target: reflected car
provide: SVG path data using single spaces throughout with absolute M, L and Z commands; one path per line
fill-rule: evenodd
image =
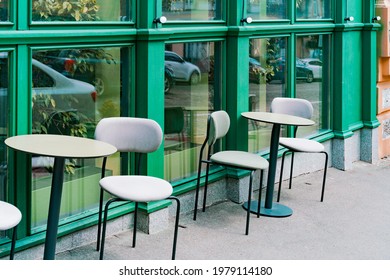
M 257 59 L 250 57 L 249 58 L 249 82 L 252 83 L 260 84 L 263 79 L 263 78 L 267 76 L 267 70 L 261 66 L 261 64 Z M 207 58 L 206 57 L 204 65 L 209 65 L 208 75 L 208 79 L 209 83 L 215 82 L 214 81 L 214 67 L 215 61 L 214 56 L 211 56 Z
M 55 108 L 59 111 L 74 111 L 84 115 L 87 118 L 94 121 L 95 117 L 95 103 L 97 96 L 96 90 L 94 86 L 88 83 L 68 78 L 50 67 L 32 58 L 32 72 L 33 94 L 37 94 L 49 95 L 54 99 L 56 104 Z M 8 69 L 7 52 L 0 53 L 1 73 L 0 96 L 0 109 L 4 112 L 8 112 L 8 106 L 7 102 L 8 98 Z M 5 120 L 1 122 L 0 126 L 5 127 Z
M 172 69 L 175 77 L 175 81 L 187 82 L 190 84 L 198 84 L 201 80 L 201 73 L 199 67 L 191 63 L 186 61 L 180 56 L 176 53 L 171 51 L 165 51 L 165 66 Z
M 174 73 L 172 69 L 166 66 L 165 65 L 164 83 L 164 93 L 169 93 L 170 91 L 173 87 L 175 83 L 175 77 Z
M 95 88 L 98 95 L 103 94 L 105 89 L 105 82 L 106 78 L 101 75 L 97 70 L 100 64 L 115 64 L 116 62 L 109 53 L 105 52 L 104 49 L 64 49 L 60 50 L 54 50 L 35 52 L 32 57 L 49 66 L 60 73 L 69 78 L 82 81 L 93 85 Z
M 314 79 L 322 79 L 322 66 L 323 64 L 321 60 L 316 58 L 302 58 L 304 59 L 300 59 L 304 64 L 305 62 L 306 67 L 310 69 L 313 73 Z
M 282 84 L 283 83 L 285 82 L 285 68 L 286 64 L 284 59 L 279 59 L 274 62 L 270 64 L 273 68 L 273 75 L 268 75 L 267 77 L 267 81 L 278 80 L 280 80 Z M 313 82 L 314 78 L 314 75 L 312 70 L 308 68 L 304 62 L 299 59 L 296 59 L 296 80 L 303 80 L 309 83 Z

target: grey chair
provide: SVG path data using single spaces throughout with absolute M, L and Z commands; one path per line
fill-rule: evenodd
M 256 170 L 260 170 L 260 180 L 259 199 L 257 217 L 261 216 L 260 215 L 261 192 L 262 186 L 263 173 L 268 167 L 268 161 L 260 156 L 246 151 L 222 151 L 212 154 L 213 148 L 216 142 L 227 134 L 230 126 L 230 120 L 229 116 L 224 110 L 212 112 L 208 118 L 206 137 L 201 147 L 198 165 L 198 171 L 196 191 L 194 211 L 193 219 L 196 220 L 197 214 L 199 196 L 201 172 L 202 168 L 202 163 L 206 163 L 206 168 L 204 192 L 203 205 L 202 211 L 205 212 L 207 193 L 209 170 L 210 164 L 218 165 L 240 169 L 249 170 L 250 174 L 249 186 L 248 203 L 245 234 L 249 235 L 250 208 L 253 182 L 253 176 Z M 206 159 L 203 159 L 205 147 L 208 146 Z
M 323 153 L 325 156 L 325 162 L 321 195 L 321 202 L 323 202 L 324 197 L 328 160 L 328 155 L 323 144 L 316 141 L 308 139 L 296 137 L 297 127 L 294 127 L 294 137 L 281 137 L 279 143 L 279 144 L 287 149 L 282 156 L 281 169 L 277 201 L 280 202 L 280 197 L 284 164 L 285 156 L 288 152 L 291 152 L 291 163 L 290 170 L 289 189 L 291 189 L 292 183 L 292 178 L 294 162 L 294 154 L 298 152 L 307 153 Z M 271 106 L 271 112 L 291 115 L 311 119 L 313 112 L 313 106 L 308 100 L 296 98 L 283 98 L 282 97 L 273 99 Z
M 13 230 L 11 243 L 10 256 L 10 260 L 14 260 L 14 255 L 16 242 L 16 238 L 17 226 L 20 222 L 22 217 L 22 215 L 19 209 L 13 205 L 3 201 L 0 201 L 0 231 L 4 231 L 12 229 Z
M 100 259 L 103 259 L 107 217 L 109 206 L 112 203 L 118 201 L 130 201 L 135 203 L 134 219 L 133 240 L 132 246 L 135 247 L 136 243 L 137 221 L 137 212 L 139 203 L 156 201 L 168 199 L 175 200 L 177 203 L 176 218 L 173 242 L 172 259 L 175 259 L 180 209 L 180 201 L 176 197 L 172 196 L 173 189 L 170 183 L 162 179 L 155 177 L 138 175 L 141 158 L 141 156 L 156 150 L 161 146 L 163 134 L 161 127 L 153 120 L 141 118 L 120 117 L 104 118 L 98 124 L 95 131 L 95 139 L 109 143 L 115 146 L 119 152 L 134 152 L 139 159 L 135 161 L 138 163 L 137 175 L 130 175 L 104 176 L 105 167 L 107 158 L 103 159 L 102 178 L 99 183 L 101 188 L 99 210 L 99 223 L 98 225 L 97 250 L 99 250 L 100 236 L 101 234 Z M 103 223 L 103 228 L 101 233 L 101 224 L 103 208 L 103 196 L 104 190 L 113 196 L 105 205 Z

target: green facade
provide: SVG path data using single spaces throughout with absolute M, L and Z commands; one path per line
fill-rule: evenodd
M 373 22 L 375 1 L 355 0 L 329 0 L 330 17 L 318 19 L 298 19 L 295 6 L 299 1 L 286 1 L 286 18 L 268 20 L 256 19 L 251 23 L 241 22 L 247 15 L 249 1 L 235 0 L 222 0 L 215 4 L 220 14 L 213 20 L 169 20 L 164 24 L 153 22 L 163 14 L 163 1 L 135 0 L 124 8 L 131 20 L 123 21 L 111 20 L 91 21 L 32 21 L 32 0 L 9 1 L 8 20 L 0 22 L 0 52 L 8 52 L 8 125 L 5 137 L 32 133 L 32 58 L 38 51 L 75 48 L 98 48 L 113 49 L 121 54 L 121 75 L 120 116 L 144 117 L 154 119 L 164 128 L 164 51 L 167 45 L 175 47 L 194 43 L 213 42 L 217 77 L 214 77 L 214 109 L 225 109 L 231 117 L 231 128 L 223 147 L 228 149 L 247 150 L 250 142 L 247 121 L 240 116 L 251 105 L 247 95 L 250 89 L 248 69 L 248 51 L 253 41 L 260 45 L 270 38 L 286 38 L 288 45 L 286 49 L 286 64 L 289 68 L 283 89 L 286 96 L 299 97 L 294 66 L 300 37 L 307 38 L 313 35 L 323 35 L 329 41 L 327 65 L 327 82 L 322 83 L 321 92 L 326 93 L 322 98 L 327 101 L 320 116 L 327 126 L 309 135 L 320 142 L 332 139 L 348 139 L 357 130 L 364 128 L 373 129 L 379 126 L 376 116 L 376 33 L 381 25 Z M 6 191 L 4 199 L 18 206 L 24 217 L 19 227 L 17 250 L 22 250 L 44 242 L 44 225 L 33 226 L 32 193 L 31 160 L 29 156 L 8 150 Z M 59 229 L 60 236 L 97 224 L 97 207 L 65 218 Z M 143 173 L 163 178 L 165 165 L 164 158 L 165 154 L 163 145 L 158 151 L 148 156 L 143 163 Z M 197 181 L 193 173 L 172 181 L 177 195 L 193 190 Z M 133 156 L 125 156 L 121 160 L 121 172 L 132 172 Z M 114 217 L 133 211 L 132 204 L 119 207 L 109 214 Z M 8 254 L 9 238 L 0 236 L 0 256 Z M 153 212 L 170 204 L 166 202 L 141 206 L 147 212 Z M 191 165 L 196 151 L 188 149 L 187 154 L 183 156 L 187 162 L 179 165 Z M 218 169 L 210 176 L 214 181 L 226 175 L 225 171 Z M 238 177 L 246 175 L 230 170 L 229 175 Z M 346 16 L 353 16 L 355 21 L 345 21 Z M 259 153 L 267 157 L 267 151 L 259 149 Z M 82 175 L 85 184 L 91 177 Z M 96 1 L 106 5 L 109 1 Z

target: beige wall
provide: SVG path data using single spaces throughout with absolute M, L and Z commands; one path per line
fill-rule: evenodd
M 378 120 L 381 124 L 378 130 L 378 149 L 379 157 L 382 158 L 390 155 L 390 39 L 389 35 L 390 5 L 389 1 L 377 1 L 376 12 L 376 16 L 381 16 L 381 20 L 380 22 L 383 26 L 378 34 L 378 47 L 377 51 L 378 57 L 378 72 L 377 95 L 377 116 Z

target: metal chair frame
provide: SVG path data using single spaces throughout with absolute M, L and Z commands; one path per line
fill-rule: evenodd
M 98 224 L 97 243 L 96 250 L 99 251 L 100 249 L 100 254 L 99 259 L 102 260 L 103 258 L 106 233 L 106 227 L 109 207 L 113 202 L 126 201 L 132 202 L 130 200 L 126 200 L 116 197 L 109 199 L 106 203 L 104 208 L 103 229 L 102 228 L 103 205 L 104 199 L 104 191 L 102 187 L 100 191 L 99 207 L 98 220 Z M 180 200 L 174 196 L 170 196 L 165 199 L 175 200 L 177 204 L 176 211 L 175 225 L 173 243 L 172 256 L 172 260 L 174 260 L 176 256 L 176 252 L 178 231 L 180 211 Z M 135 206 L 134 211 L 134 215 L 133 238 L 132 247 L 134 248 L 136 245 L 137 219 L 138 210 L 139 202 L 134 202 Z M 140 174 L 141 163 L 142 155 L 144 155 L 148 152 L 143 153 L 135 152 L 137 166 L 135 174 Z M 103 158 L 101 178 L 103 179 L 105 176 L 106 165 L 107 161 L 107 157 Z M 118 146 L 118 151 L 123 152 Z
M 222 164 L 213 162 L 210 159 L 212 155 L 212 150 L 216 141 L 210 144 L 209 142 L 211 123 L 212 119 L 210 114 L 208 117 L 206 132 L 206 137 L 202 145 L 200 150 L 200 154 L 198 164 L 198 169 L 196 190 L 193 220 L 196 220 L 197 216 L 200 186 L 201 177 L 202 169 L 201 171 L 202 163 L 206 163 L 206 169 L 204 190 L 203 203 L 202 208 L 202 212 L 205 212 L 207 196 L 208 185 L 209 169 L 211 164 L 222 165 Z M 253 186 L 253 178 L 254 174 L 257 169 L 246 169 L 240 168 L 232 164 L 225 164 L 222 166 L 236 168 L 250 171 L 249 189 L 248 198 L 248 205 L 252 204 L 251 203 L 252 192 Z M 262 183 L 264 170 L 260 170 L 260 177 L 259 196 L 258 205 L 257 218 L 260 218 L 261 197 Z M 246 222 L 245 235 L 249 234 L 250 207 L 247 208 Z M 204 151 L 208 143 L 207 155 L 206 159 L 202 159 L 203 157 Z
M 328 153 L 325 151 L 316 152 L 298 151 L 292 150 L 287 147 L 285 147 L 287 150 L 283 152 L 282 156 L 280 176 L 279 181 L 277 201 L 278 203 L 280 200 L 281 189 L 282 183 L 285 157 L 287 153 L 291 153 L 291 163 L 290 170 L 289 185 L 289 189 L 293 188 L 292 187 L 292 179 L 294 164 L 294 153 L 324 153 L 325 157 L 324 171 L 322 183 L 321 198 L 321 202 L 323 202 L 326 182 L 327 169 L 328 163 Z M 291 115 L 303 117 L 307 117 L 311 118 L 313 109 L 311 103 L 306 100 L 302 101 L 308 105 L 305 106 L 311 106 L 311 113 L 306 112 L 305 116 L 300 115 L 298 112 L 290 113 L 292 112 L 287 112 L 287 114 L 291 114 Z M 298 127 L 294 125 L 293 130 L 294 128 L 293 138 L 297 138 L 297 133 Z M 292 102 L 297 101 L 298 103 L 300 99 L 295 99 L 291 98 Z M 279 109 L 275 113 L 286 113 Z M 289 98 L 283 98 L 288 100 Z M 278 99 L 284 99 L 280 98 Z M 271 106 L 272 109 L 272 103 Z

